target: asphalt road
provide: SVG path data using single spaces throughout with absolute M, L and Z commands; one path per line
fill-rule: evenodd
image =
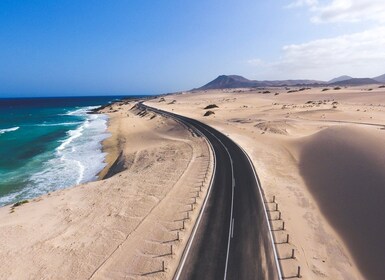
M 257 176 L 247 155 L 239 146 L 226 136 L 211 127 L 193 119 L 148 107 L 147 108 L 161 114 L 170 116 L 180 121 L 190 128 L 200 131 L 211 144 L 214 151 L 216 161 L 214 177 L 207 197 L 207 201 L 202 208 L 201 216 L 196 225 L 175 275 L 174 279 L 263 279 L 281 279 L 278 265 L 264 207 Z

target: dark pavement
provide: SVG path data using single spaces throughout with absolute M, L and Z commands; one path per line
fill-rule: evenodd
M 197 227 L 196 233 L 191 241 L 191 247 L 187 246 L 174 279 L 261 279 L 280 279 L 279 269 L 274 257 L 273 247 L 258 183 L 259 183 L 250 161 L 244 151 L 228 137 L 207 125 L 189 118 L 151 108 L 141 104 L 140 106 L 144 106 L 158 113 L 175 118 L 189 127 L 201 132 L 212 145 L 216 157 L 215 175 L 209 196 L 200 221 Z

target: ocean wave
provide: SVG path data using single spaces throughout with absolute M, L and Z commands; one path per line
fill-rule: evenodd
M 71 116 L 75 115 L 80 116 L 88 114 L 91 110 L 101 107 L 99 106 L 87 106 L 89 107 L 84 107 L 73 110 L 61 115 Z
M 76 128 L 67 132 L 68 137 L 62 141 L 60 145 L 56 148 L 55 157 L 46 162 L 42 171 L 33 175 L 31 179 L 35 185 L 47 191 L 51 191 L 55 189 L 68 187 L 97 179 L 97 175 L 106 165 L 104 161 L 106 155 L 102 151 L 102 147 L 101 142 L 110 135 L 107 131 L 107 121 L 108 117 L 104 115 L 87 115 L 83 123 Z
M 17 130 L 21 127 L 11 127 L 13 128 L 1 129 L 0 130 L 0 134 L 3 134 L 8 132 L 12 132 Z
M 44 123 L 33 125 L 36 126 L 44 127 L 59 126 L 69 126 L 82 124 L 82 122 L 64 122 L 62 123 Z
M 91 181 L 97 180 L 98 173 L 106 166 L 105 159 L 105 154 L 102 150 L 102 146 L 101 142 L 111 135 L 107 131 L 107 126 L 108 116 L 101 114 L 88 114 L 89 110 L 94 106 L 73 110 L 71 114 L 79 117 L 75 128 L 67 131 L 67 136 L 61 140 L 55 150 L 51 150 L 37 156 L 29 161 L 30 166 L 25 166 L 24 178 L 20 178 L 15 181 L 25 181 L 23 188 L 15 191 L 4 196 L 0 197 L 0 206 L 12 203 L 19 200 L 26 199 L 30 199 L 55 190 L 66 188 L 79 184 Z M 16 127 L 7 129 L 6 132 L 17 130 Z M 27 174 L 34 169 L 34 174 Z M 36 172 L 37 163 L 40 170 Z M 14 175 L 7 178 L 15 179 Z

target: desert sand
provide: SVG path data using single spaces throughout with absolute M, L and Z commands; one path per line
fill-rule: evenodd
M 241 145 L 251 157 L 261 180 L 266 199 L 270 202 L 275 195 L 283 219 L 272 221 L 278 251 L 285 277 L 295 276 L 299 265 L 304 279 L 384 279 L 384 252 L 385 180 L 385 90 L 376 86 L 344 88 L 339 90 L 316 88 L 290 92 L 286 88 L 217 90 L 192 92 L 169 95 L 146 101 L 148 105 L 195 118 L 215 127 Z M 100 174 L 101 180 L 48 194 L 15 208 L 8 206 L 0 209 L 0 279 L 171 279 L 193 226 L 205 193 L 200 193 L 195 211 L 189 212 L 197 190 L 204 179 L 206 172 L 212 170 L 212 156 L 204 139 L 195 135 L 175 121 L 133 108 L 134 102 L 120 102 L 102 109 L 110 116 L 109 131 L 113 135 L 104 142 L 108 166 Z M 210 109 L 214 114 L 204 116 L 210 103 L 218 106 Z M 286 234 L 290 234 L 290 242 L 285 244 Z M 277 212 L 271 212 L 271 218 L 276 219 Z M 163 260 L 167 268 L 161 273 Z M 290 258 L 293 248 L 296 259 Z M 280 230 L 284 221 L 286 230 Z M 205 180 L 204 191 L 208 184 Z
M 207 179 L 211 176 L 212 155 L 205 141 L 174 121 L 163 117 L 132 109 L 134 103 L 122 102 L 103 109 L 110 115 L 109 131 L 113 135 L 104 142 L 108 166 L 100 175 L 105 179 L 54 192 L 35 199 L 13 209 L 9 206 L 0 209 L 0 279 L 171 279 L 200 208 L 208 183 L 204 178 L 208 170 Z M 190 211 L 196 195 L 203 181 L 204 187 L 197 200 L 194 211 Z M 166 271 L 162 271 L 164 262 Z
M 261 180 L 266 198 L 269 202 L 275 196 L 282 214 L 282 218 L 285 223 L 285 230 L 280 230 L 283 221 L 272 221 L 276 243 L 280 257 L 284 276 L 289 277 L 296 275 L 297 265 L 301 266 L 301 273 L 305 279 L 385 279 L 385 254 L 383 237 L 385 236 L 385 145 L 385 90 L 377 85 L 363 87 L 354 87 L 338 89 L 306 88 L 230 89 L 188 92 L 172 95 L 146 102 L 148 105 L 198 119 L 212 126 L 227 135 L 243 147 L 251 157 Z M 209 104 L 215 104 L 218 108 L 205 109 Z M 289 244 L 285 244 L 287 234 L 291 235 Z M 291 249 L 295 249 L 295 259 L 291 258 Z M 277 213 L 272 211 L 271 218 L 276 219 Z M 203 116 L 209 110 L 215 114 Z

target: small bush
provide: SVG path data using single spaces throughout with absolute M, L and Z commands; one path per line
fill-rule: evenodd
M 216 113 L 212 111 L 208 111 L 203 115 L 205 116 L 209 116 L 214 114 Z
M 215 104 L 209 104 L 211 105 L 207 105 L 204 109 L 210 109 L 217 108 L 219 107 Z
M 28 200 L 21 200 L 23 201 L 19 201 L 14 204 L 13 205 L 12 207 L 14 208 L 20 206 L 29 202 Z
M 270 93 L 270 91 L 263 91 L 262 94 L 266 94 Z
M 340 87 L 335 87 L 334 90 L 340 90 L 342 88 Z
M 159 99 L 159 102 L 165 102 L 165 97 L 164 99 L 163 97 Z
M 378 87 L 380 88 L 385 88 L 385 85 L 381 85 L 381 86 Z
M 330 88 L 326 88 L 322 89 L 322 92 L 330 90 L 328 89 Z

